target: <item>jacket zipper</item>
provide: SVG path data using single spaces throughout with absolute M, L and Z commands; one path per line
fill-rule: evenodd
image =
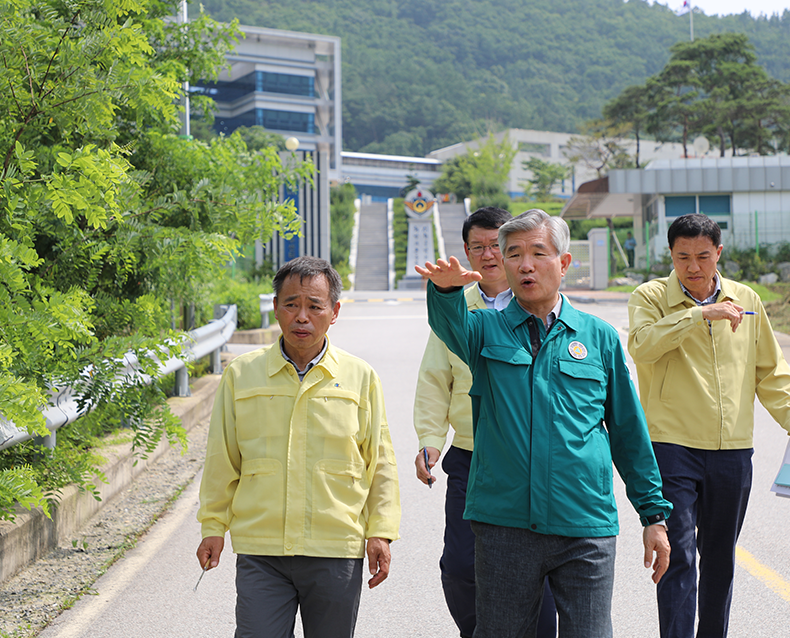
M 718 449 L 722 449 L 723 425 L 723 409 L 721 395 L 721 385 L 719 373 L 717 351 L 714 337 L 712 331 L 712 325 L 709 320 L 709 330 L 714 367 L 714 379 L 716 387 L 716 395 L 719 418 L 719 440 Z

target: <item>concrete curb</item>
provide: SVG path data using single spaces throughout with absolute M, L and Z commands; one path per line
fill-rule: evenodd
M 40 510 L 20 510 L 14 522 L 0 521 L 0 582 L 4 581 L 63 542 L 79 529 L 105 504 L 131 484 L 134 479 L 156 461 L 171 445 L 164 439 L 145 461 L 132 454 L 131 443 L 118 444 L 97 450 L 108 460 L 101 468 L 108 482 L 98 485 L 102 501 L 96 501 L 92 494 L 81 492 L 74 486 L 69 486 L 63 490 L 59 504 L 52 512 L 52 518 L 48 519 Z M 180 418 L 184 428 L 189 431 L 198 423 L 210 417 L 213 400 L 221 375 L 211 375 L 197 379 L 191 387 L 192 397 L 176 397 L 169 399 L 168 403 L 173 413 Z

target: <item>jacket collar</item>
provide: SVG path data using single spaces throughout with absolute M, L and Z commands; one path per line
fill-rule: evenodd
M 483 299 L 478 285 L 476 283 L 468 288 L 467 288 L 464 294 L 466 299 L 468 308 L 473 309 L 486 309 L 487 307 Z
M 694 301 L 684 293 L 675 270 L 672 271 L 667 279 L 667 302 L 670 307 L 679 306 L 691 306 L 696 305 Z M 736 289 L 732 281 L 722 277 L 721 273 L 718 272 L 721 290 L 716 302 L 731 301 L 738 303 L 738 297 Z
M 516 298 L 514 297 L 502 313 L 511 329 L 514 329 L 527 320 L 530 315 L 520 304 Z M 562 299 L 562 305 L 559 316 L 555 321 L 560 321 L 566 325 L 571 330 L 578 331 L 578 327 L 580 323 L 580 313 L 570 303 L 566 296 L 561 293 Z
M 336 377 L 339 369 L 339 362 L 337 356 L 336 350 L 332 345 L 327 334 L 326 334 L 327 344 L 327 349 L 320 361 L 315 366 L 316 368 L 321 367 L 331 377 Z M 269 348 L 268 367 L 268 372 L 269 376 L 273 376 L 279 372 L 287 365 L 292 365 L 283 357 L 280 346 L 279 341 Z

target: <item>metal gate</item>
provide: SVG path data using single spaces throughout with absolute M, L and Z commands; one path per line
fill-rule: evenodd
M 590 240 L 575 240 L 570 242 L 570 252 L 572 256 L 572 260 L 562 284 L 561 289 L 569 288 L 572 289 L 576 288 L 591 289 L 592 285 L 590 259 Z

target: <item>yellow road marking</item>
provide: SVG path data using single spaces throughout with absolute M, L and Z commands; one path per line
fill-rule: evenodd
M 769 567 L 762 564 L 747 551 L 740 546 L 736 546 L 736 560 L 738 564 L 756 578 L 761 581 L 785 600 L 790 602 L 790 583 L 785 580 L 781 575 Z

